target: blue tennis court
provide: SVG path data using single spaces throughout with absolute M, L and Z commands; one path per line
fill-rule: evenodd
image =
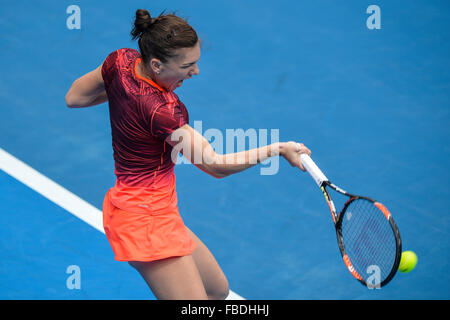
M 308 174 L 294 169 L 283 159 L 264 164 L 224 179 L 214 179 L 189 164 L 181 163 L 175 167 L 180 212 L 186 225 L 202 239 L 215 256 L 228 278 L 234 299 L 450 299 L 450 218 L 448 206 L 450 173 L 450 31 L 448 24 L 450 5 L 449 1 L 379 1 L 375 3 L 356 1 L 169 1 L 153 4 L 147 1 L 58 1 L 3 2 L 1 13 L 0 90 L 0 255 L 0 299 L 155 299 L 137 272 L 123 262 L 117 262 L 99 223 L 104 195 L 115 183 L 108 104 L 78 110 L 66 108 L 64 97 L 73 81 L 101 64 L 110 52 L 123 47 L 138 48 L 129 35 L 136 9 L 145 8 L 155 16 L 163 10 L 176 11 L 196 29 L 203 43 L 199 76 L 187 81 L 176 92 L 189 110 L 190 124 L 208 133 L 239 129 L 268 133 L 267 141 L 259 140 L 261 144 L 271 143 L 278 136 L 280 141 L 294 140 L 305 143 L 312 151 L 312 157 L 332 181 L 349 191 L 378 199 L 390 209 L 401 232 L 404 250 L 415 250 L 419 259 L 417 267 L 409 274 L 398 273 L 389 285 L 379 290 L 370 290 L 355 281 L 342 263 L 330 214 L 322 195 Z M 370 29 L 367 22 L 372 15 L 365 10 L 372 4 L 380 8 L 380 29 Z M 66 10 L 72 5 L 79 7 L 79 28 L 72 28 L 74 11 Z

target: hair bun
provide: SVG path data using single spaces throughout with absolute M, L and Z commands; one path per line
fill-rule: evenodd
M 132 38 L 134 40 L 137 38 L 141 37 L 143 33 L 150 29 L 151 26 L 154 22 L 148 10 L 142 9 L 138 9 L 135 16 L 134 27 L 131 32 Z
M 136 12 L 136 18 L 138 19 L 151 21 L 152 19 L 150 15 L 149 11 L 148 11 L 144 9 L 138 9 Z

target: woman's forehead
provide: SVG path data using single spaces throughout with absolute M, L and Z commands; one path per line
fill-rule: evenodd
M 198 42 L 194 47 L 186 48 L 181 48 L 176 50 L 176 55 L 174 58 L 175 62 L 179 63 L 180 64 L 187 64 L 195 62 L 199 60 L 200 56 L 200 46 Z

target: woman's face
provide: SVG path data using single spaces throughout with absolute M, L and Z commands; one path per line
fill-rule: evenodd
M 152 68 L 156 73 L 156 81 L 167 90 L 172 91 L 181 86 L 184 80 L 188 79 L 195 75 L 199 75 L 199 70 L 197 63 L 200 58 L 200 44 L 199 40 L 193 48 L 182 48 L 176 50 L 176 56 L 163 63 L 159 61 L 159 65 L 152 64 Z

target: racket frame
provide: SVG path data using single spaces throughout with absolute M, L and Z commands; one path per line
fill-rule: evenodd
M 382 204 L 370 198 L 351 194 L 330 182 L 309 156 L 305 154 L 301 154 L 301 158 L 302 164 L 318 185 L 325 197 L 327 203 L 330 210 L 336 233 L 338 245 L 345 265 L 354 278 L 358 280 L 363 285 L 370 288 L 374 285 L 366 283 L 353 266 L 346 252 L 341 228 L 344 215 L 347 209 L 352 202 L 358 199 L 364 199 L 374 204 L 383 214 L 388 221 L 393 231 L 396 243 L 396 252 L 393 266 L 389 274 L 381 283 L 376 285 L 376 287 L 382 287 L 391 281 L 397 272 L 400 261 L 402 249 L 401 239 L 399 230 L 392 216 L 386 207 Z M 335 205 L 326 187 L 328 187 L 349 198 L 345 203 L 345 204 L 338 214 Z

